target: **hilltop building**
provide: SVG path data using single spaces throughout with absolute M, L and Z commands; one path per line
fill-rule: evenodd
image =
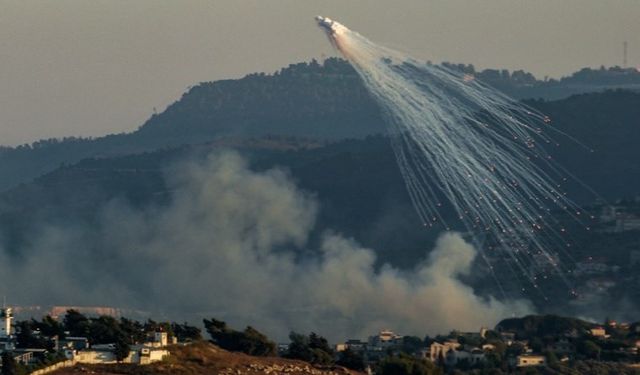
M 11 336 L 12 332 L 13 317 L 13 313 L 12 308 L 8 307 L 3 307 L 0 311 L 0 339 L 5 339 Z
M 13 324 L 13 312 L 12 308 L 4 306 L 0 311 L 0 352 L 8 350 L 15 350 L 15 337 L 12 330 Z
M 545 356 L 541 355 L 523 354 L 525 355 L 520 355 L 516 357 L 516 367 L 522 367 L 543 366 L 546 364 L 546 360 Z

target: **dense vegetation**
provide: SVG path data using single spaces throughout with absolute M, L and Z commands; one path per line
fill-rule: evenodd
M 225 322 L 217 320 L 213 318 L 209 320 L 205 319 L 203 321 L 205 328 L 209 334 L 213 343 L 226 350 L 233 351 L 242 352 L 249 355 L 258 356 L 273 356 L 277 354 L 276 346 L 274 342 L 270 341 L 266 336 L 250 326 L 246 327 L 244 331 L 236 331 L 228 327 Z

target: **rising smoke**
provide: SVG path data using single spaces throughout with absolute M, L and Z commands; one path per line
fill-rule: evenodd
M 238 325 L 251 324 L 282 340 L 291 330 L 319 332 L 333 339 L 364 336 L 383 328 L 392 328 L 404 334 L 444 333 L 451 329 L 476 329 L 482 325 L 492 325 L 503 317 L 529 312 L 530 306 L 524 301 L 503 302 L 478 296 L 457 278 L 469 272 L 477 251 L 456 233 L 444 234 L 423 262 L 410 271 L 402 271 L 387 265 L 377 269 L 374 252 L 338 234 L 326 232 L 318 250 L 306 257 L 297 256 L 309 246 L 307 239 L 315 224 L 317 204 L 311 195 L 297 189 L 285 172 L 275 169 L 259 173 L 252 172 L 241 157 L 231 151 L 210 156 L 205 162 L 185 162 L 169 169 L 166 178 L 172 197 L 168 205 L 138 210 L 116 200 L 103 207 L 97 225 L 89 227 L 47 226 L 33 236 L 32 244 L 19 259 L 4 257 L 0 263 L 0 281 L 13 300 L 28 304 L 66 304 L 111 305 L 164 313 L 170 318 L 195 320 L 202 317 L 216 317 Z

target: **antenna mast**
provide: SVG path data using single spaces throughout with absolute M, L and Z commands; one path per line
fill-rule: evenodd
M 628 43 L 629 42 L 625 41 L 623 43 L 623 68 L 627 68 L 628 58 Z

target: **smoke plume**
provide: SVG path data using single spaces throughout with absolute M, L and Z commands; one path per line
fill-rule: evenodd
M 290 330 L 318 332 L 332 339 L 363 337 L 384 328 L 391 328 L 400 333 L 420 335 L 457 329 L 474 330 L 483 325 L 492 325 L 504 317 L 529 312 L 531 306 L 524 301 L 505 302 L 477 296 L 471 288 L 460 281 L 458 276 L 468 273 L 477 251 L 459 235 L 452 233 L 442 235 L 433 250 L 425 253 L 425 259 L 412 270 L 403 271 L 388 265 L 377 267 L 375 253 L 338 234 L 326 231 L 318 248 L 310 249 L 308 237 L 315 224 L 317 204 L 312 195 L 299 190 L 284 171 L 276 169 L 258 173 L 251 171 L 240 156 L 231 151 L 210 156 L 206 161 L 181 163 L 168 169 L 166 178 L 171 194 L 171 203 L 137 210 L 120 201 L 114 201 L 101 208 L 98 222 L 91 225 L 66 226 L 46 225 L 33 238 L 32 243 L 19 258 L 3 255 L 0 261 L 0 281 L 13 300 L 27 304 L 111 305 L 149 311 L 176 319 L 219 318 L 236 325 L 250 324 L 278 339 L 284 339 Z

